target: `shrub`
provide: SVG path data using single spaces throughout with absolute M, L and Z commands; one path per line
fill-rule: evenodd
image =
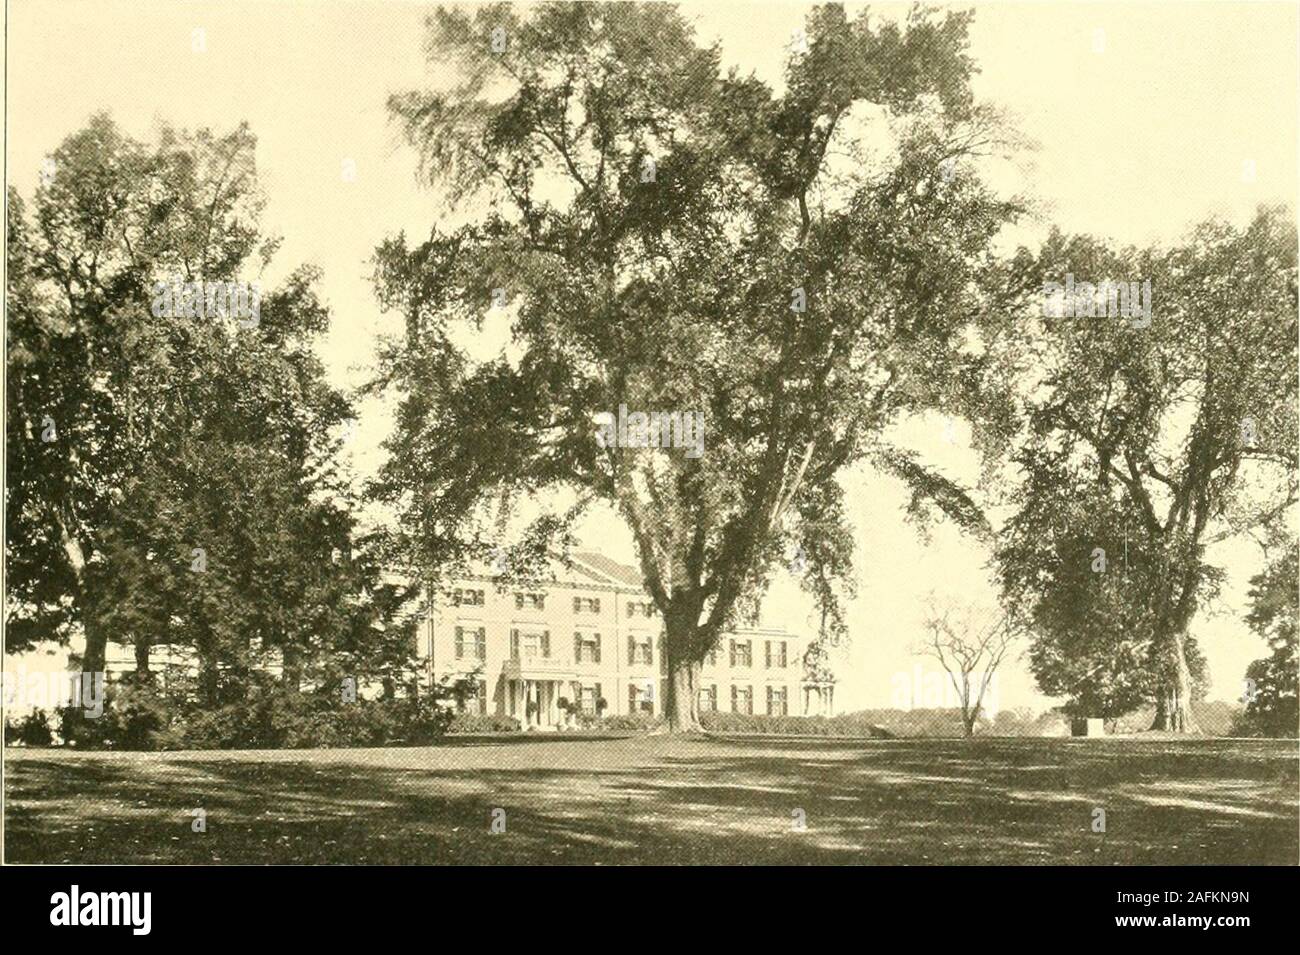
M 461 735 L 499 733 L 512 733 L 521 732 L 521 722 L 515 717 L 487 714 L 458 713 L 453 716 L 447 729 L 448 734 L 457 734 Z
M 117 683 L 107 690 L 103 715 L 92 719 L 76 706 L 60 710 L 64 738 L 77 747 L 139 750 L 180 749 L 256 749 L 379 746 L 397 742 L 415 744 L 429 743 L 444 735 L 453 716 L 430 695 L 418 695 L 376 700 L 360 698 L 345 701 L 337 686 L 324 686 L 312 691 L 296 691 L 267 678 L 250 686 L 246 697 L 212 709 L 199 708 L 185 692 L 167 693 L 152 686 Z
M 112 748 L 135 750 L 161 749 L 160 736 L 168 727 L 177 702 L 151 685 L 138 686 L 130 683 L 111 684 L 106 690 L 103 711 L 97 716 L 92 716 L 77 702 L 58 709 L 61 735 L 70 745 L 89 749 Z
M 6 718 L 4 724 L 4 741 L 7 745 L 18 744 L 35 747 L 43 747 L 52 745 L 53 735 L 49 720 L 49 714 L 42 709 L 37 709 L 16 721 Z
M 582 729 L 598 731 L 631 732 L 646 732 L 664 725 L 663 717 L 645 713 L 623 715 L 595 716 L 588 714 L 581 714 L 578 720 L 578 726 Z

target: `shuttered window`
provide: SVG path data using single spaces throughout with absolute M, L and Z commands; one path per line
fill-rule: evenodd
M 481 661 L 486 659 L 486 628 L 469 628 L 458 625 L 455 629 L 455 658 L 459 660 L 468 658 Z

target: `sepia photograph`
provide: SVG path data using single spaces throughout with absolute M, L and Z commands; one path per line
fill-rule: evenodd
M 1294 867 L 1300 863 L 1297 184 L 1300 5 L 1294 2 L 645 2 L 429 3 L 404 0 L 6 0 L 5 16 L 3 863 L 59 885 L 34 920 L 149 935 L 149 899 L 114 891 L 113 867 L 665 866 L 1102 867 Z M 1093 916 L 1108 926 L 1249 927 L 1247 883 L 1174 876 L 1109 882 Z

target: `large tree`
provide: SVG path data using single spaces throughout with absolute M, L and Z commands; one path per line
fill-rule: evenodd
M 1263 208 L 1245 228 L 1212 221 L 1196 228 L 1185 243 L 1168 250 L 1115 250 L 1093 239 L 1052 234 L 1032 269 L 1046 291 L 1069 283 L 1150 282 L 1151 313 L 1108 317 L 1104 296 L 1097 316 L 1060 314 L 1060 295 L 1024 323 L 1026 434 L 1016 454 L 1015 515 L 1006 528 L 999 554 L 1007 598 L 1033 617 L 1039 634 L 1031 657 L 1044 690 L 1073 694 L 1076 702 L 1113 716 L 1145 699 L 1157 707 L 1153 729 L 1194 731 L 1191 709 L 1201 664 L 1189 629 L 1197 609 L 1213 596 L 1224 575 L 1208 553 L 1214 543 L 1250 530 L 1277 529 L 1296 497 L 1297 328 L 1295 231 L 1289 211 Z
M 984 526 L 968 494 L 884 439 L 887 427 L 907 413 L 937 406 L 996 427 L 1010 413 L 981 387 L 990 358 L 976 329 L 1005 299 L 990 241 L 1017 209 L 980 184 L 969 158 L 999 143 L 995 119 L 972 102 L 966 40 L 970 14 L 914 12 L 901 24 L 848 18 L 838 5 L 816 8 L 788 61 L 780 93 L 751 75 L 720 71 L 718 49 L 700 46 L 677 9 L 661 4 L 546 4 L 522 20 L 510 6 L 437 12 L 428 22 L 429 61 L 459 69 L 454 89 L 395 94 L 390 102 L 432 183 L 466 206 L 469 223 L 410 246 L 402 235 L 379 247 L 376 272 L 380 299 L 405 317 L 405 333 L 384 346 L 377 385 L 400 398 L 390 457 L 375 488 L 411 533 L 414 559 L 428 572 L 492 546 L 485 503 L 569 490 L 577 504 L 550 507 L 510 552 L 512 569 L 564 537 L 582 506 L 607 501 L 632 530 L 646 586 L 665 623 L 667 717 L 675 730 L 695 728 L 701 661 L 738 614 L 752 612 L 773 571 L 799 547 L 807 559 L 802 582 L 819 603 L 827 631 L 844 628 L 840 604 L 850 580 L 849 512 L 838 477 L 866 459 L 912 485 L 916 512 L 936 506 L 968 528 Z M 623 409 L 702 415 L 703 452 L 598 442 L 595 426 Z M 494 306 L 510 315 L 514 354 L 476 362 L 462 345 L 461 328 L 480 329 Z
M 30 214 L 17 194 L 9 194 L 8 452 L 6 650 L 84 634 L 83 670 L 100 671 L 108 639 L 135 645 L 139 676 L 148 680 L 150 648 L 173 642 L 197 651 L 206 702 L 243 692 L 249 671 L 275 655 L 283 660 L 286 682 L 296 685 L 304 663 L 334 645 L 356 644 L 355 631 L 393 618 L 391 586 L 381 581 L 373 547 L 359 541 L 345 482 L 334 466 L 338 426 L 353 414 L 346 398 L 328 383 L 311 346 L 330 318 L 314 292 L 315 271 L 301 268 L 261 298 L 257 316 L 190 316 L 160 305 L 157 284 L 255 281 L 277 243 L 260 235 L 254 136 L 242 127 L 226 135 L 165 131 L 153 145 L 126 137 L 106 116 L 98 116 L 52 153 L 53 171 L 37 191 Z
M 55 149 L 29 215 L 16 193 L 10 192 L 8 370 L 7 484 L 8 650 L 51 636 L 66 639 L 76 627 L 85 630 L 85 668 L 102 670 L 105 632 L 89 609 L 103 572 L 104 534 L 133 482 L 152 462 L 152 450 L 184 404 L 192 367 L 185 361 L 190 337 L 204 334 L 196 325 L 151 315 L 154 281 L 237 279 L 240 264 L 256 251 L 256 234 L 247 227 L 260 201 L 250 187 L 251 137 L 245 129 L 223 138 L 202 135 L 194 143 L 168 132 L 155 150 L 125 137 L 106 115 L 99 115 Z

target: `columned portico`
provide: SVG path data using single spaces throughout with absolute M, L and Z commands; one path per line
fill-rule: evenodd
M 508 660 L 505 664 L 503 673 L 506 683 L 506 705 L 508 715 L 515 717 L 525 730 L 554 730 L 561 726 L 564 717 L 557 703 L 576 676 L 571 670 L 546 659 L 528 661 Z
M 802 687 L 803 695 L 803 716 L 820 716 L 829 717 L 834 715 L 834 703 L 833 698 L 834 684 L 830 682 L 823 682 L 813 683 L 805 682 Z

